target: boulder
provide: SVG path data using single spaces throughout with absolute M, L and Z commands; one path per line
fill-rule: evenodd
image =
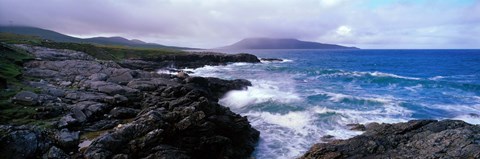
M 126 119 L 135 117 L 140 111 L 136 109 L 131 108 L 119 107 L 115 107 L 110 111 L 110 115 L 114 118 L 119 119 Z
M 107 78 L 107 82 L 111 82 L 119 84 L 124 85 L 133 80 L 132 71 L 129 69 L 114 69 L 112 73 L 108 79 Z
M 39 102 L 38 100 L 39 96 L 35 93 L 28 91 L 22 91 L 18 93 L 12 98 L 12 102 L 22 105 L 31 106 L 37 105 Z
M 19 126 L 20 127 L 0 126 L 0 150 L 1 158 L 12 158 L 19 159 L 34 158 L 42 155 L 42 152 L 46 152 L 50 146 L 51 142 L 44 133 L 33 127 Z
M 68 155 L 62 150 L 54 146 L 52 146 L 48 151 L 48 152 L 43 155 L 42 158 L 43 159 L 63 159 L 70 158 L 69 155 Z
M 55 139 L 57 144 L 63 148 L 70 151 L 75 151 L 77 148 L 78 150 L 79 138 L 79 132 L 77 131 L 72 132 L 67 129 L 63 129 L 55 133 Z
M 108 79 L 108 75 L 104 73 L 95 73 L 91 75 L 87 78 L 90 80 L 95 81 L 106 81 Z
M 98 117 L 101 117 L 106 112 L 109 107 L 106 105 L 102 103 L 87 101 L 83 101 L 85 102 L 80 102 L 76 104 L 69 106 L 73 115 L 74 118 L 80 122 L 84 122 L 92 120 Z

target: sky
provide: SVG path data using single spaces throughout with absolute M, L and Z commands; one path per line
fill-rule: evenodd
M 438 49 L 461 48 L 480 48 L 480 0 L 0 0 L 0 25 L 18 25 L 39 27 L 78 37 L 113 36 L 119 36 L 167 45 L 206 48 L 213 48 L 231 44 L 244 38 L 255 37 L 284 38 L 294 38 L 302 40 L 345 45 L 369 49 Z

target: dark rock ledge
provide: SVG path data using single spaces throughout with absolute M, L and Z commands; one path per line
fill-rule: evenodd
M 35 80 L 23 82 L 41 91 L 22 91 L 11 100 L 15 107 L 35 108 L 35 113 L 28 117 L 44 123 L 48 122 L 44 126 L 22 125 L 0 125 L 0 158 L 82 158 L 95 159 L 114 158 L 118 159 L 135 158 L 162 158 L 166 159 L 181 158 L 249 158 L 259 137 L 259 132 L 251 127 L 247 119 L 218 104 L 218 99 L 229 90 L 245 89 L 251 83 L 245 80 L 225 80 L 214 78 L 192 77 L 185 75 L 162 75 L 137 69 L 127 68 L 111 61 L 99 61 L 84 53 L 70 50 L 60 50 L 22 45 L 16 45 L 32 53 L 37 59 L 25 63 L 24 77 Z M 259 60 L 253 55 L 207 55 L 220 61 L 210 60 L 208 64 L 222 64 L 232 61 L 254 62 Z M 201 66 L 194 57 L 188 57 L 175 63 L 180 66 Z
M 366 158 L 370 159 L 381 158 L 396 158 L 400 159 L 421 158 L 462 158 L 467 159 L 472 158 L 480 158 L 480 126 L 466 123 L 462 121 L 450 120 L 439 121 L 431 120 L 415 120 L 404 123 L 390 124 L 384 124 L 372 123 L 365 126 L 365 133 L 347 140 L 337 140 L 327 143 L 316 144 L 300 158 L 305 159 L 309 159 L 313 158 L 318 159 L 347 158 Z

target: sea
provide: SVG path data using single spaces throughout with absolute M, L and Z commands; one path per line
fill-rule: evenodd
M 221 52 L 234 53 L 244 52 L 253 54 L 261 58 L 278 58 L 284 60 L 280 62 L 263 61 L 259 63 L 233 63 L 223 66 L 207 66 L 195 69 L 184 69 L 194 76 L 215 77 L 226 79 L 248 79 L 253 85 L 244 90 L 238 90 L 227 93 L 219 102 L 233 111 L 247 117 L 253 127 L 260 131 L 260 140 L 253 155 L 257 159 L 284 158 L 295 158 L 300 156 L 316 143 L 326 142 L 332 139 L 348 139 L 363 132 L 350 130 L 349 124 L 364 124 L 373 122 L 384 123 L 395 123 L 418 119 L 433 119 L 440 120 L 451 119 L 462 120 L 472 124 L 480 124 L 480 50 L 246 50 L 226 51 Z

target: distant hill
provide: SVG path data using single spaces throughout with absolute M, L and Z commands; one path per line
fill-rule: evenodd
M 326 44 L 314 42 L 302 41 L 295 39 L 284 39 L 264 38 L 247 38 L 228 46 L 217 48 L 220 49 L 359 49 L 355 47 L 348 47 L 339 45 L 331 44 Z
M 18 26 L 0 26 L 0 32 L 15 33 L 13 34 L 28 35 L 37 36 L 41 38 L 58 42 L 86 43 L 106 45 L 115 45 L 132 47 L 145 48 L 157 48 L 180 49 L 197 49 L 195 48 L 180 47 L 172 46 L 167 46 L 154 43 L 147 43 L 140 40 L 135 39 L 129 40 L 125 38 L 121 37 L 104 37 L 84 38 L 79 38 L 66 35 L 53 31 L 34 27 Z

